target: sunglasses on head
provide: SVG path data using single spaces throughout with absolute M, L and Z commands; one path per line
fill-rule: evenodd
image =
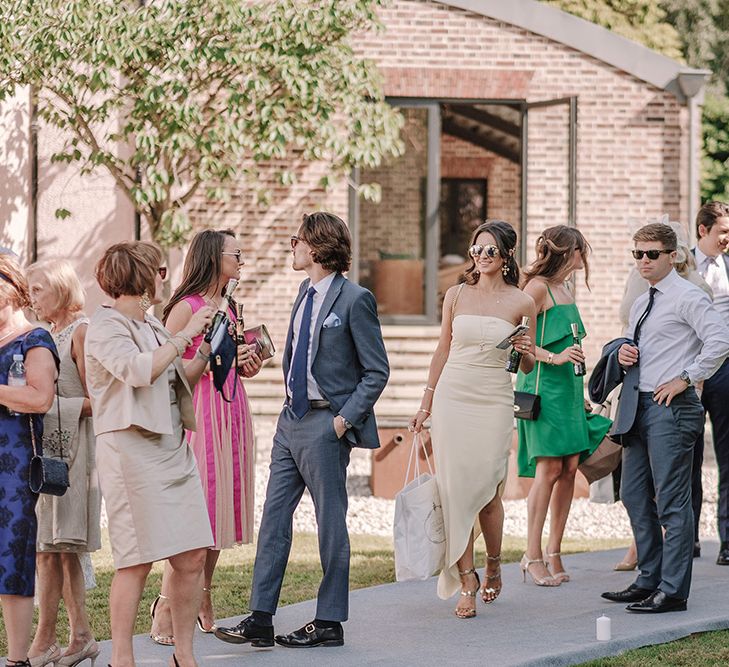
M 158 267 L 157 271 L 159 275 L 162 280 L 166 279 L 167 273 L 168 270 L 166 266 L 160 266 L 162 267 Z
M 641 250 L 635 249 L 631 251 L 632 256 L 637 260 L 641 260 L 645 255 L 651 260 L 657 260 L 661 254 L 669 254 L 674 251 L 665 249 L 661 250 L 655 249 L 645 250 Z
M 475 244 L 470 247 L 468 252 L 474 258 L 482 256 L 484 253 L 488 258 L 493 258 L 499 255 L 499 248 L 495 245 L 492 244 L 486 245 Z

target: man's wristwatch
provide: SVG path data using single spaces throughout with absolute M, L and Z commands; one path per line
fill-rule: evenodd
M 684 370 L 680 373 L 679 378 L 687 384 L 687 386 L 691 386 L 692 384 L 691 378 L 686 370 Z
M 353 424 L 346 419 L 343 415 L 339 414 L 338 416 L 341 420 L 344 425 L 346 430 L 349 430 L 353 428 Z

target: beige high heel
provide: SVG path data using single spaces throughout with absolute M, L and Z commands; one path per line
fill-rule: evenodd
M 75 667 L 85 660 L 91 660 L 91 666 L 94 667 L 96 660 L 100 653 L 100 649 L 96 641 L 92 639 L 93 640 L 88 641 L 82 650 L 72 654 L 65 654 L 58 659 L 55 663 L 56 667 Z
M 477 589 L 470 591 L 466 591 L 462 590 L 460 593 L 461 596 L 466 597 L 475 598 L 480 586 L 480 578 L 474 567 L 464 571 L 457 571 L 461 579 L 465 576 L 472 574 L 476 577 L 477 583 Z M 455 615 L 459 618 L 463 619 L 472 618 L 476 616 L 475 604 L 473 609 L 459 610 L 457 607 L 454 611 Z
M 490 581 L 499 580 L 499 587 L 487 587 L 484 585 L 481 589 L 481 597 L 483 602 L 487 604 L 493 603 L 498 597 L 502 589 L 501 572 L 500 562 L 502 557 L 499 555 L 491 556 L 487 555 L 487 561 L 497 562 L 499 565 L 497 572 L 495 574 L 489 575 L 485 570 L 484 574 L 486 583 Z
M 570 577 L 566 571 L 562 570 L 557 572 L 552 572 L 553 578 L 561 583 L 565 583 L 570 581 Z M 545 551 L 544 554 L 545 561 L 552 558 L 559 556 L 561 557 L 561 552 L 549 553 Z
M 52 643 L 45 652 L 37 656 L 27 659 L 30 667 L 43 667 L 46 665 L 53 665 L 58 659 L 61 654 L 61 651 L 59 647 L 56 643 Z
M 546 564 L 543 559 L 536 559 L 532 560 L 528 559 L 526 552 L 520 562 L 520 566 L 523 577 L 523 582 L 526 583 L 526 575 L 528 572 L 530 576 L 535 584 L 539 586 L 550 587 L 554 587 L 559 586 L 561 582 L 556 580 L 551 574 L 546 577 L 541 578 L 536 576 L 529 570 L 529 566 L 533 564 L 540 563 L 546 567 Z

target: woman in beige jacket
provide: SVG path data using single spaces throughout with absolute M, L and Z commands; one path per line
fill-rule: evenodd
M 195 430 L 191 388 L 206 367 L 209 345 L 204 342 L 195 358 L 183 365 L 181 356 L 196 335 L 210 323 L 213 312 L 208 306 L 199 310 L 179 333 L 172 336 L 156 318 L 145 313 L 152 304 L 159 303 L 167 270 L 162 264 L 162 253 L 156 245 L 145 242 L 127 242 L 109 247 L 96 267 L 96 276 L 102 290 L 115 300 L 113 306 L 99 308 L 90 320 L 86 341 L 86 373 L 96 432 L 99 479 L 109 519 L 109 532 L 116 571 L 110 593 L 113 667 L 131 667 L 135 664 L 132 645 L 133 628 L 145 582 L 153 561 L 168 559 L 171 566 L 170 603 L 176 645 L 171 664 L 177 667 L 195 667 L 192 645 L 195 620 L 200 606 L 201 578 L 207 548 L 214 544 L 195 458 L 185 442 L 183 428 Z

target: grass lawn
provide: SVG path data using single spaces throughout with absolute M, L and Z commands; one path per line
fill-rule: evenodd
M 702 634 L 669 644 L 649 647 L 628 652 L 618 657 L 590 662 L 588 667 L 616 667 L 625 665 L 647 667 L 671 665 L 696 667 L 729 665 L 729 631 Z M 217 570 L 213 594 L 216 613 L 221 618 L 242 614 L 247 611 L 255 549 L 250 545 L 235 548 L 222 553 Z M 351 535 L 352 564 L 350 572 L 351 589 L 363 588 L 394 581 L 394 566 L 392 542 L 389 538 Z M 321 575 L 316 535 L 296 533 L 289 567 L 282 587 L 281 604 L 288 605 L 315 597 Z M 105 535 L 102 550 L 93 555 L 98 588 L 88 592 L 87 606 L 95 635 L 98 640 L 109 639 L 108 595 L 113 569 L 108 541 Z M 148 633 L 150 624 L 148 610 L 159 589 L 162 567 L 157 563 L 150 575 L 135 628 L 135 633 Z M 563 546 L 564 553 L 615 548 L 625 544 L 611 540 L 589 541 L 567 540 Z M 503 562 L 514 562 L 520 558 L 525 548 L 525 540 L 506 537 L 502 551 Z M 59 621 L 59 639 L 63 642 L 68 632 L 66 615 L 62 608 Z M 6 650 L 4 626 L 0 630 L 0 655 L 4 655 Z M 481 542 L 477 547 L 477 562 L 483 562 L 483 547 Z

